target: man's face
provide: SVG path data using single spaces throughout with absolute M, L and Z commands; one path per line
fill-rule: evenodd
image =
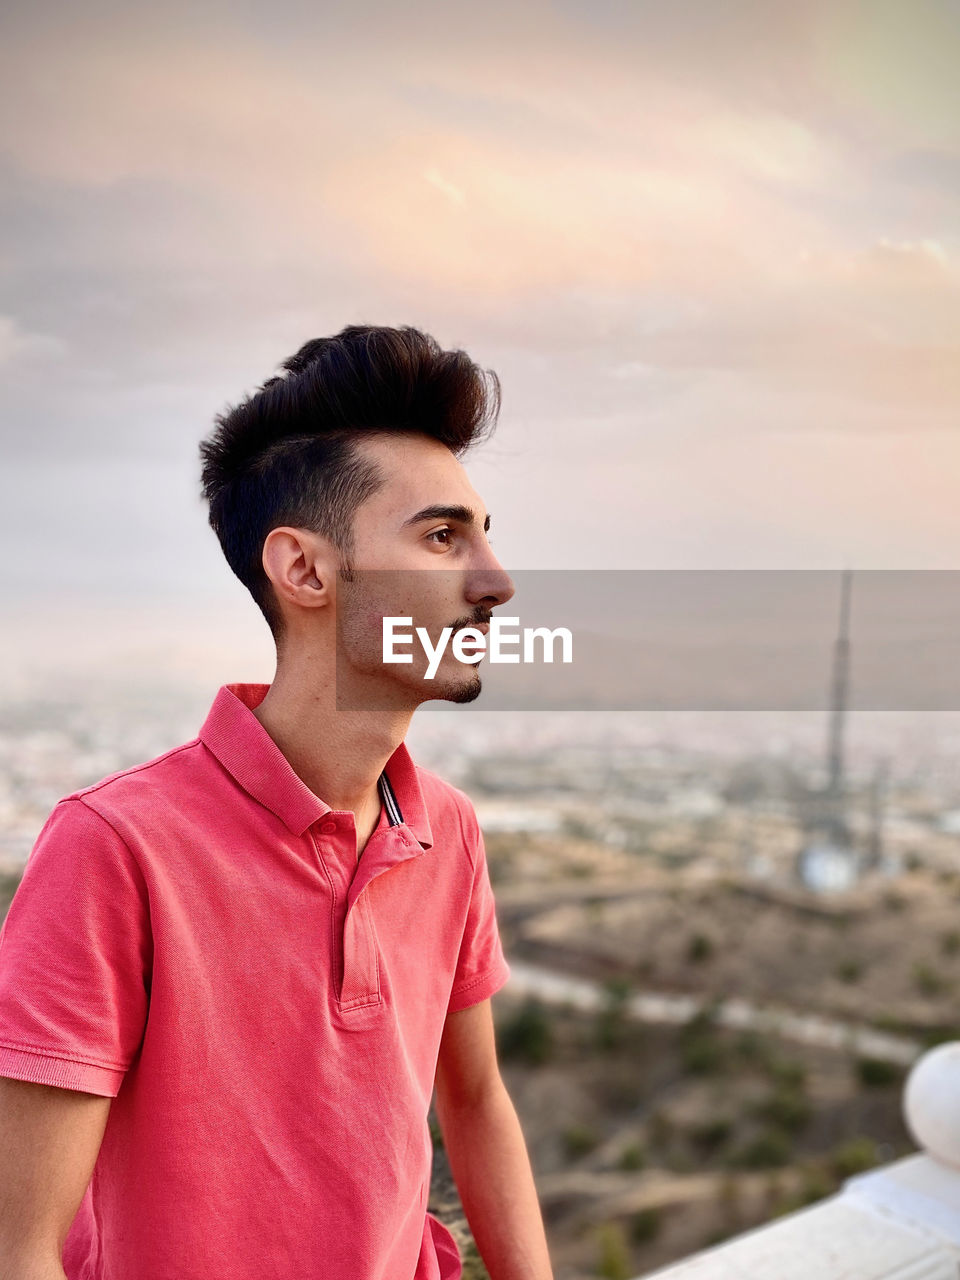
M 514 585 L 493 554 L 487 535 L 489 516 L 458 460 L 444 444 L 423 435 L 372 436 L 358 444 L 358 451 L 377 466 L 386 483 L 357 509 L 353 524 L 352 574 L 338 580 L 336 597 L 338 644 L 338 692 L 354 705 L 406 706 L 432 699 L 468 702 L 479 696 L 481 681 L 478 665 L 460 661 L 449 642 L 432 680 L 424 680 L 428 659 L 419 639 L 399 650 L 413 656 L 412 664 L 383 664 L 383 617 L 411 617 L 406 633 L 423 626 L 435 647 L 443 628 L 485 627 L 493 609 L 513 597 Z

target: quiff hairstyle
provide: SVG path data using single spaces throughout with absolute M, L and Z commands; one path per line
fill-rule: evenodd
M 463 350 L 443 350 L 433 337 L 417 329 L 350 325 L 331 337 L 311 339 L 281 365 L 282 372 L 266 381 L 257 391 L 215 417 L 215 430 L 200 444 L 202 497 L 209 503 L 209 520 L 231 569 L 252 594 L 279 646 L 283 632 L 282 614 L 262 563 L 263 544 L 270 530 L 281 525 L 306 529 L 326 537 L 337 547 L 346 573 L 353 553 L 353 517 L 357 507 L 384 484 L 386 476 L 354 446 L 367 434 L 420 433 L 442 442 L 458 457 L 493 430 L 500 410 L 500 383 L 494 371 L 480 369 Z

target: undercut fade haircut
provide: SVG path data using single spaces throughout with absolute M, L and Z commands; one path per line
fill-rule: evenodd
M 334 336 L 310 340 L 280 366 L 282 371 L 233 407 L 216 416 L 214 432 L 200 444 L 202 497 L 209 505 L 209 520 L 231 569 L 250 592 L 264 616 L 278 646 L 282 638 L 282 618 L 271 583 L 262 566 L 262 547 L 270 530 L 281 525 L 307 529 L 327 538 L 337 547 L 346 574 L 353 551 L 353 519 L 356 508 L 386 482 L 381 470 L 355 448 L 359 439 L 373 434 L 420 433 L 442 442 L 458 457 L 493 430 L 500 410 L 501 386 L 494 371 L 480 369 L 463 350 L 443 350 L 433 337 L 417 329 L 349 325 Z

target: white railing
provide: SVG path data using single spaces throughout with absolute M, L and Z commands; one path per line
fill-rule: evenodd
M 927 1052 L 913 1065 L 904 1090 L 904 1116 L 920 1152 L 847 1181 L 838 1195 L 652 1273 L 645 1280 L 788 1280 L 960 1280 L 960 1042 L 947 1043 Z

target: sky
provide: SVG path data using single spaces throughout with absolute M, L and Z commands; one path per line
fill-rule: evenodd
M 958 567 L 960 416 L 960 8 L 954 0 L 676 0 L 574 0 L 474 3 L 58 4 L 7 5 L 0 30 L 0 386 L 3 661 L 96 659 L 121 635 L 165 650 L 173 634 L 223 660 L 224 647 L 261 669 L 270 652 L 265 624 L 227 567 L 200 505 L 197 446 L 217 412 L 260 384 L 303 341 L 353 323 L 416 324 L 497 372 L 504 388 L 499 428 L 466 467 L 493 516 L 495 551 L 510 569 L 950 569 Z

